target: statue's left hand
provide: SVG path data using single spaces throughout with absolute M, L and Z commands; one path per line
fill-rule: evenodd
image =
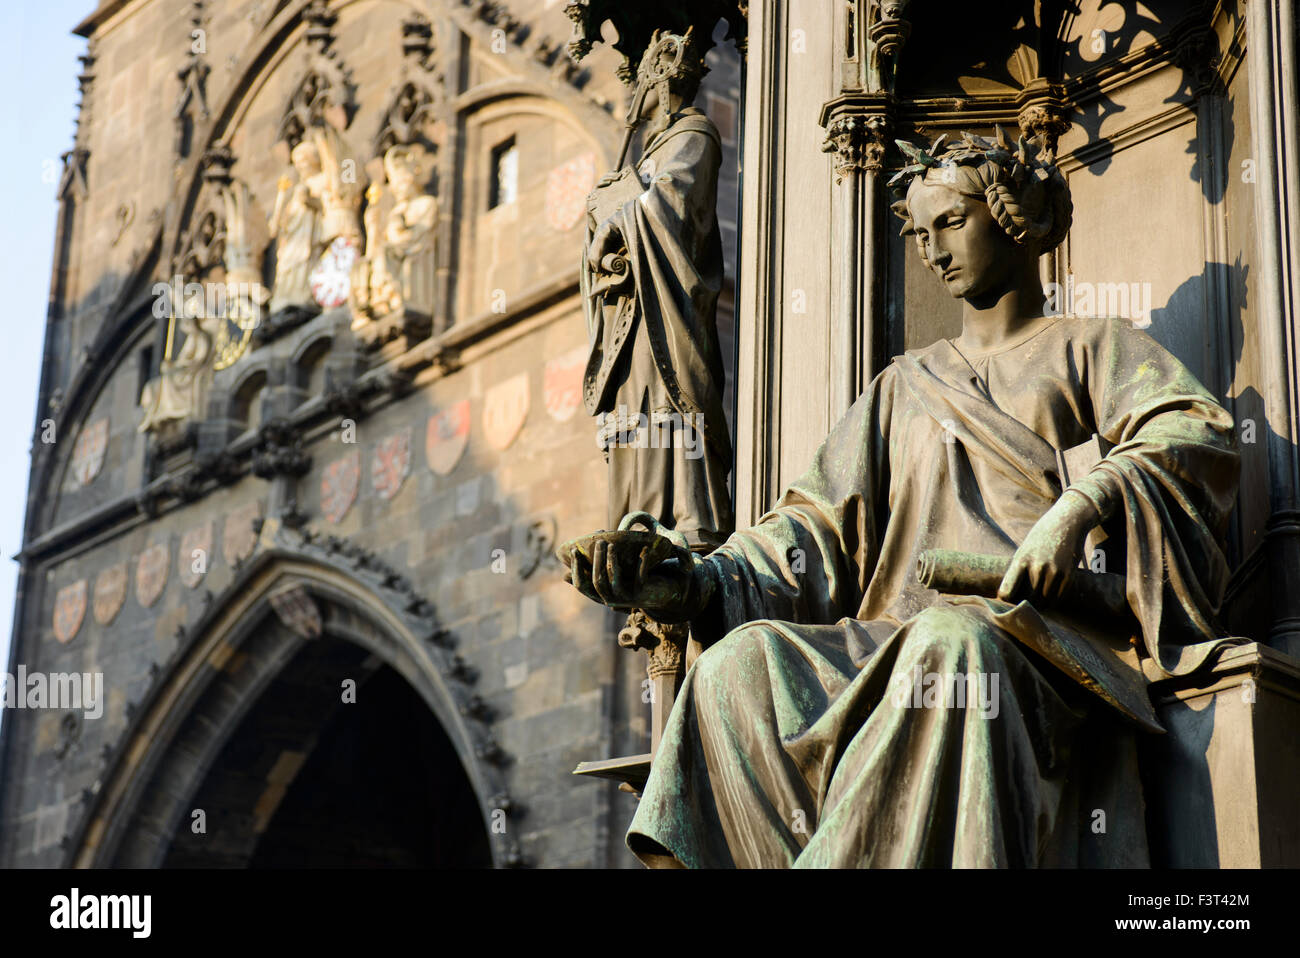
M 1010 602 L 1039 599 L 1050 605 L 1059 599 L 1066 590 L 1077 565 L 1078 557 L 1087 534 L 1097 523 L 1099 518 L 1095 508 L 1085 496 L 1075 493 L 1063 495 L 1037 522 L 1016 552 L 998 590 L 998 598 Z
M 600 225 L 593 234 L 588 250 L 587 260 L 590 267 L 595 272 L 601 272 L 601 261 L 607 254 L 616 253 L 623 244 L 622 236 L 612 222 L 607 220 Z

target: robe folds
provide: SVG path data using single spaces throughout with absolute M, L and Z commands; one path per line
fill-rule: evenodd
M 630 849 L 649 865 L 707 867 L 1148 865 L 1137 755 L 1138 736 L 1163 732 L 1146 691 L 1148 681 L 1197 670 L 1226 642 L 1215 618 L 1228 573 L 1221 545 L 1240 469 L 1232 418 L 1172 354 L 1124 320 L 1060 317 L 1044 321 L 994 350 L 977 353 L 946 340 L 895 358 L 827 437 L 809 469 L 753 528 L 737 532 L 708 557 L 721 583 L 692 632 L 707 647 L 685 678 L 627 838 Z M 1092 500 L 1110 537 L 1101 545 L 1109 571 L 1124 573 L 1132 623 L 1105 621 L 989 598 L 939 594 L 921 587 L 914 570 L 921 550 L 948 549 L 1009 557 L 1062 492 L 1056 453 L 1085 443 L 1096 433 L 1112 445 L 1102 460 L 1069 485 Z
M 723 281 L 722 243 L 716 213 L 721 141 L 715 126 L 700 109 L 689 107 L 674 115 L 666 128 L 650 140 L 636 170 L 637 190 L 610 212 L 606 221 L 617 233 L 626 249 L 626 282 L 604 290 L 583 257 L 581 283 L 591 345 L 584 381 L 585 408 L 601 421 L 601 443 L 608 457 L 610 529 L 628 512 L 645 511 L 687 537 L 692 545 L 716 545 L 734 524 L 726 480 L 732 450 L 723 404 L 725 374 L 717 330 L 716 308 Z

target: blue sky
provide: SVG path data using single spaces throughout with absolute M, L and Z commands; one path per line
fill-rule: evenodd
M 5 294 L 6 316 L 0 328 L 0 401 L 0 552 L 0 662 L 7 663 L 18 566 L 12 557 L 20 547 L 54 240 L 57 183 L 42 177 L 47 161 L 59 162 L 59 156 L 71 147 L 77 98 L 78 56 L 85 50 L 85 41 L 69 31 L 95 7 L 95 0 L 8 0 L 0 11 L 0 88 L 7 92 L 0 100 L 0 132 L 4 146 L 0 151 L 0 288 Z

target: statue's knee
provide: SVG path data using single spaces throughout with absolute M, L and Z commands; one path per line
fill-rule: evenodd
M 701 654 L 694 664 L 692 672 L 696 683 L 707 683 L 717 680 L 727 682 L 753 672 L 755 665 L 765 659 L 764 647 L 767 641 L 767 630 L 758 623 L 748 623 L 733 630 Z
M 979 662 L 1000 652 L 1004 639 L 1003 634 L 974 608 L 944 605 L 932 607 L 922 611 L 911 620 L 904 653 L 934 669 L 948 669 L 961 667 L 970 662 Z

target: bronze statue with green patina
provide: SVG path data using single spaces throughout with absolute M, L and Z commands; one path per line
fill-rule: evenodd
M 947 148 L 901 145 L 909 160 L 893 181 L 905 194 L 896 206 L 924 261 L 963 305 L 962 334 L 895 358 L 832 430 L 805 473 L 761 519 L 706 556 L 648 542 L 644 532 L 606 533 L 563 546 L 569 581 L 590 598 L 616 608 L 640 608 L 663 622 L 686 622 L 705 649 L 689 671 L 674 706 L 626 841 L 649 866 L 729 867 L 1147 865 L 1148 857 L 1137 746 L 1141 736 L 1163 734 L 1147 689 L 1149 682 L 1203 668 L 1226 640 L 1215 618 L 1228 573 L 1221 545 L 1240 469 L 1231 417 L 1184 366 L 1147 334 L 1118 319 L 1055 315 L 1046 309 L 1037 260 L 1063 239 L 1073 215 L 1067 185 L 1040 142 L 1008 142 L 1000 130 L 996 141 L 967 134 Z M 1102 541 L 1106 578 L 1081 562 L 1086 541 Z

